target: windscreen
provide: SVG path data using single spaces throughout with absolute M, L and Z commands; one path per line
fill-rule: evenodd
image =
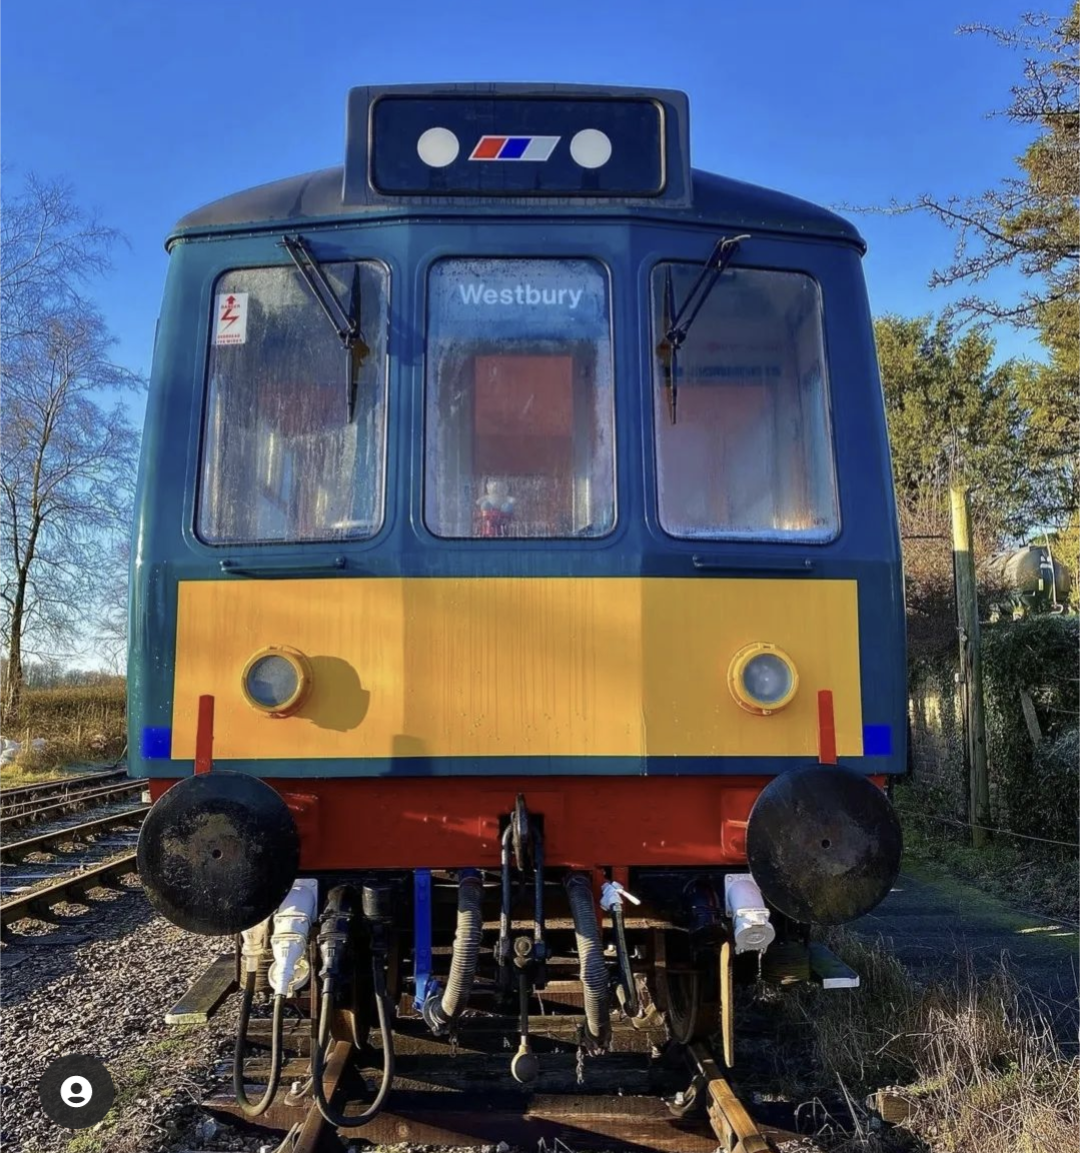
M 601 265 L 585 260 L 457 259 L 440 261 L 430 272 L 426 394 L 425 520 L 437 536 L 456 538 L 584 538 L 605 535 L 614 525 L 613 378 L 607 276 Z
M 378 263 L 364 262 L 322 266 L 340 302 L 359 308 L 360 326 L 369 351 L 355 366 L 350 385 L 344 344 L 295 268 L 240 269 L 223 275 L 215 290 L 197 525 L 199 538 L 214 544 L 358 539 L 374 535 L 382 522 L 385 454 L 387 273 Z M 350 389 L 355 403 L 350 420 Z
M 654 410 L 660 523 L 670 535 L 689 538 L 828 541 L 838 533 L 839 517 L 829 416 L 820 295 L 816 281 L 800 273 L 728 269 L 716 282 L 677 355 L 670 378 L 660 355 L 654 357 Z M 701 265 L 675 263 L 658 265 L 652 276 L 654 347 L 663 342 L 671 299 L 677 309 L 701 273 Z

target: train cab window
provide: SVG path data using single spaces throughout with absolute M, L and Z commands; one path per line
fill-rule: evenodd
M 607 274 L 593 261 L 558 259 L 449 259 L 438 262 L 430 273 L 427 354 L 425 520 L 432 533 L 446 538 L 586 538 L 608 534 L 615 520 L 614 479 L 613 378 Z
M 387 272 L 371 261 L 322 265 L 340 302 L 357 309 L 368 352 L 354 362 L 352 388 L 347 383 L 346 356 L 341 340 L 295 267 L 248 269 L 224 274 L 215 288 L 197 525 L 198 537 L 211 544 L 287 542 L 359 539 L 372 536 L 382 524 L 385 455 Z
M 715 283 L 673 364 L 654 355 L 654 414 L 660 524 L 667 533 L 678 537 L 823 542 L 837 536 L 839 517 L 828 405 L 820 294 L 816 281 L 800 273 L 729 269 Z M 701 265 L 660 264 L 652 274 L 654 348 L 662 343 L 672 300 L 677 310 L 699 276 Z

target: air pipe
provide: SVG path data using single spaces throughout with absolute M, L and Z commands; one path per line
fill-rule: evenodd
M 580 967 L 586 1023 L 586 1047 L 598 1053 L 607 1049 L 610 1039 L 610 1005 L 607 970 L 604 958 L 591 882 L 587 875 L 573 872 L 564 881 L 573 920 Z
M 458 875 L 457 920 L 450 967 L 445 990 L 441 993 L 437 990 L 425 1000 L 422 1009 L 424 1019 L 434 1034 L 444 1033 L 466 1008 L 474 980 L 482 933 L 482 880 L 479 871 L 474 869 L 461 869 Z

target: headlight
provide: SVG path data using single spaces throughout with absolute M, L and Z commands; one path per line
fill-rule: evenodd
M 728 670 L 728 684 L 733 697 L 742 708 L 759 715 L 768 715 L 786 706 L 793 698 L 798 688 L 798 673 L 792 660 L 785 652 L 773 645 L 765 643 L 755 643 L 746 646 L 735 655 Z
M 247 663 L 242 674 L 241 685 L 245 698 L 253 708 L 268 715 L 277 717 L 288 716 L 300 708 L 311 688 L 311 672 L 307 659 L 297 650 L 282 646 L 270 646 L 254 654 Z

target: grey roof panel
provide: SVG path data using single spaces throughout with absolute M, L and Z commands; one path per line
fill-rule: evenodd
M 841 239 L 865 248 L 865 242 L 853 224 L 829 210 L 784 193 L 694 169 L 692 209 L 645 205 L 640 200 L 629 206 L 612 201 L 504 199 L 491 206 L 498 212 L 517 212 L 524 206 L 538 213 L 557 213 L 646 216 L 716 224 L 762 231 Z M 218 231 L 336 222 L 373 216 L 467 213 L 476 208 L 477 201 L 459 197 L 397 204 L 345 205 L 342 197 L 344 170 L 339 166 L 300 176 L 275 181 L 219 199 L 184 216 L 176 225 L 172 236 Z

